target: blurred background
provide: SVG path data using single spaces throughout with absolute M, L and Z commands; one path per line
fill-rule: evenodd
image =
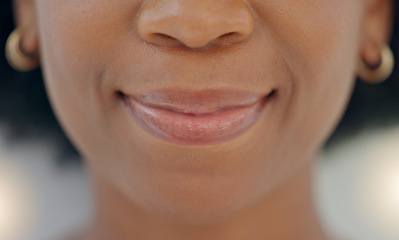
M 19 73 L 10 68 L 5 59 L 4 54 L 0 54 L 0 240 L 53 240 L 84 227 L 89 221 L 92 213 L 90 183 L 78 154 L 61 130 L 51 110 L 44 88 L 40 69 L 27 73 Z M 332 239 L 347 240 L 399 240 L 399 73 L 397 67 L 391 78 L 383 84 L 372 86 L 357 82 L 354 94 L 344 118 L 324 149 L 321 159 L 315 167 L 314 196 L 320 220 Z M 11 4 L 10 0 L 0 2 L 0 46 L 4 46 L 9 33 L 14 29 Z M 397 17 L 391 46 L 399 60 L 399 22 Z

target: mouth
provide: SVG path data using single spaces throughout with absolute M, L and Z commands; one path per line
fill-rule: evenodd
M 198 146 L 221 144 L 237 137 L 245 132 L 258 120 L 267 104 L 276 91 L 272 91 L 267 94 L 260 94 L 234 90 L 210 90 L 206 91 L 167 91 L 151 92 L 133 96 L 122 93 L 121 95 L 133 118 L 136 123 L 147 132 L 153 136 L 173 144 L 182 145 L 200 145 Z

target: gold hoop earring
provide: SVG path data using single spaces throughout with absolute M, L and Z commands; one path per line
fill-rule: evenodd
M 369 64 L 365 63 L 363 59 L 359 65 L 358 70 L 358 77 L 363 81 L 370 84 L 377 84 L 385 81 L 392 74 L 394 67 L 394 56 L 389 46 L 385 45 L 381 53 L 381 62 L 376 66 L 372 67 L 371 68 Z
M 19 29 L 15 29 L 9 36 L 7 40 L 5 52 L 8 63 L 16 70 L 23 72 L 31 71 L 39 66 L 39 62 L 37 58 L 31 57 L 26 54 L 24 54 L 21 50 L 20 46 L 21 34 L 18 30 Z

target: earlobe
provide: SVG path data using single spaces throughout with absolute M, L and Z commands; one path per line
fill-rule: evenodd
M 21 40 L 22 39 L 20 31 L 16 28 L 10 35 L 7 41 L 6 48 L 6 58 L 10 65 L 11 66 L 16 70 L 23 72 L 30 71 L 34 69 L 39 66 L 39 58 L 36 56 L 31 56 L 23 52 L 22 53 Z
M 360 63 L 358 69 L 358 75 L 360 79 L 367 83 L 371 84 L 375 84 L 380 83 L 386 80 L 392 74 L 394 67 L 394 63 L 395 63 L 393 54 L 391 50 L 388 46 L 385 46 L 381 52 L 378 57 L 378 63 L 374 65 L 370 65 L 363 59 Z
M 391 57 L 392 53 L 388 45 L 389 44 L 392 32 L 393 20 L 393 6 L 394 4 L 392 0 L 369 0 L 365 9 L 365 15 L 363 25 L 363 34 L 361 38 L 361 43 L 359 57 L 359 65 L 358 74 L 361 79 L 369 83 L 376 83 L 384 81 L 390 74 L 393 68 L 393 57 Z
M 18 44 L 19 50 L 22 54 L 32 59 L 39 58 L 39 42 L 36 13 L 34 0 L 14 0 L 14 12 L 17 31 L 19 36 L 19 40 Z

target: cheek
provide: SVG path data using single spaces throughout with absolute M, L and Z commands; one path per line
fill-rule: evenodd
M 130 1 L 119 0 L 117 4 L 113 1 L 100 0 L 92 1 L 71 0 L 67 1 L 53 0 L 55 1 L 39 0 L 35 2 L 38 15 L 42 61 L 42 65 L 51 102 L 60 121 L 79 149 L 82 145 L 85 149 L 80 149 L 83 153 L 90 152 L 98 152 L 98 144 L 109 145 L 105 132 L 110 133 L 109 124 L 104 124 L 112 114 L 108 110 L 116 108 L 115 89 L 106 86 L 103 80 L 105 67 L 112 68 L 111 62 L 117 65 L 119 61 L 114 53 L 118 51 L 118 45 L 121 40 L 120 35 L 127 30 L 134 19 L 126 19 L 133 15 L 124 13 L 134 11 L 137 6 Z M 97 141 L 96 145 L 92 144 Z
M 103 83 L 97 79 L 102 79 L 105 67 L 112 68 L 112 64 L 117 65 L 124 60 L 119 60 L 120 46 L 122 45 L 126 46 L 126 42 L 131 45 L 135 45 L 135 41 L 127 41 L 138 38 L 132 37 L 136 34 L 134 26 L 134 14 L 139 6 L 132 1 L 124 0 L 119 0 L 116 2 L 103 0 L 89 1 L 74 0 L 64 1 L 56 0 L 52 1 L 42 0 L 38 0 L 36 6 L 38 14 L 41 48 L 44 61 L 44 67 L 50 69 L 55 69 L 58 75 L 56 81 L 65 86 L 63 87 L 72 87 L 77 86 L 72 90 L 85 91 Z M 136 61 L 132 61 L 133 67 Z M 61 75 L 62 79 L 58 79 Z
M 264 174 L 261 182 L 271 182 L 270 177 L 283 181 L 289 178 L 300 166 L 313 159 L 338 122 L 345 108 L 355 81 L 355 71 L 358 58 L 359 39 L 361 26 L 362 13 L 359 1 L 335 1 L 289 0 L 287 1 L 260 1 L 259 5 L 254 7 L 265 11 L 257 13 L 262 17 L 260 24 L 265 35 L 264 39 L 272 44 L 282 62 L 287 66 L 291 79 L 287 81 L 282 81 L 279 93 L 279 101 L 277 107 L 282 120 L 274 127 L 273 136 L 269 140 L 270 131 L 264 127 L 260 134 L 254 142 L 272 142 L 278 140 L 278 144 L 268 147 L 264 147 L 259 150 L 259 157 L 264 159 L 263 166 L 258 168 L 265 173 L 271 168 L 275 171 L 271 174 Z M 259 188 L 265 193 L 265 184 Z M 265 159 L 277 159 L 274 162 Z
M 360 1 L 301 0 L 297 1 L 291 0 L 287 1 L 273 1 L 272 8 L 268 14 L 264 13 L 268 21 L 267 30 L 281 57 L 291 71 L 292 81 L 285 84 L 292 86 L 284 89 L 281 94 L 288 99 L 283 126 L 290 127 L 287 131 L 286 141 L 296 148 L 293 152 L 298 152 L 304 149 L 308 149 L 312 152 L 319 148 L 339 120 L 349 98 L 355 77 L 355 71 L 358 58 L 359 40 L 363 12 Z M 306 146 L 309 142 L 314 146 Z M 289 4 L 296 7 L 288 7 Z

